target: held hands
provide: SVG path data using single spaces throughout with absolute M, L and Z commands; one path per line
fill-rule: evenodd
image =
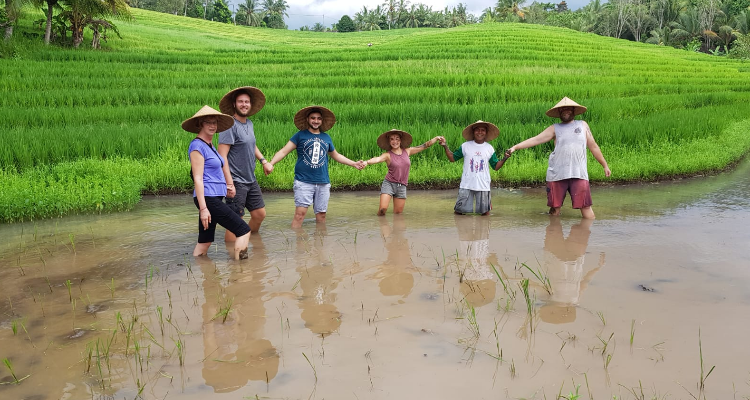
M 353 167 L 359 170 L 360 170 L 364 169 L 367 165 L 367 162 L 362 160 L 361 160 L 354 162 L 354 163 Z
M 267 177 L 273 171 L 274 167 L 270 162 L 266 162 L 262 164 L 262 165 L 264 172 L 264 173 Z
M 441 146 L 445 146 L 446 144 L 446 140 L 443 136 L 440 136 L 436 137 L 438 141 Z
M 204 230 L 207 230 L 211 221 L 211 215 L 207 208 L 204 208 L 200 210 L 200 220 L 203 226 Z
M 506 150 L 504 154 L 505 158 L 509 158 L 515 150 L 512 148 L 510 148 Z
M 233 184 L 228 184 L 227 187 L 227 193 L 226 197 L 229 198 L 234 198 L 236 194 L 236 190 Z

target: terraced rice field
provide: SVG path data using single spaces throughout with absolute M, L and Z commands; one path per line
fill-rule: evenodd
M 750 109 L 749 67 L 741 62 L 674 49 L 635 43 L 549 27 L 514 24 L 482 24 L 446 30 L 424 29 L 341 34 L 269 30 L 234 26 L 133 9 L 135 20 L 119 23 L 124 40 L 111 39 L 104 50 L 77 50 L 31 46 L 16 59 L 0 59 L 3 74 L 0 78 L 0 120 L 8 122 L 0 137 L 6 145 L 0 148 L 1 221 L 13 221 L 79 212 L 125 210 L 137 202 L 141 193 L 190 190 L 186 149 L 191 136 L 180 129 L 180 123 L 205 104 L 217 107 L 222 94 L 243 84 L 261 88 L 267 96 L 267 106 L 253 118 L 261 151 L 269 158 L 296 132 L 291 118 L 298 109 L 314 103 L 333 109 L 339 121 L 330 132 L 338 151 L 352 159 L 367 159 L 379 153 L 374 137 L 391 127 L 411 132 L 419 144 L 438 134 L 446 136 L 452 149 L 461 144 L 460 129 L 479 119 L 499 124 L 502 136 L 493 142 L 499 151 L 536 134 L 554 121 L 543 113 L 565 95 L 589 107 L 585 116 L 613 171 L 612 182 L 647 180 L 721 169 L 743 157 L 750 145 L 747 116 Z M 410 182 L 417 187 L 452 186 L 460 179 L 460 164 L 449 164 L 438 146 L 414 157 Z M 550 145 L 519 152 L 494 177 L 500 185 L 537 184 L 543 182 Z M 336 164 L 330 172 L 335 188 L 376 187 L 386 172 L 384 163 L 359 171 Z M 259 177 L 264 190 L 290 190 L 294 155 L 278 165 L 270 177 Z M 591 180 L 604 181 L 603 171 L 590 156 Z

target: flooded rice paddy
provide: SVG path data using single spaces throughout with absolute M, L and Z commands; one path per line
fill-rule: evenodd
M 333 193 L 325 227 L 308 218 L 300 232 L 289 229 L 294 204 L 290 193 L 267 194 L 267 217 L 260 235 L 252 236 L 249 260 L 229 261 L 221 228 L 208 257 L 195 258 L 190 255 L 197 236 L 197 213 L 189 196 L 146 198 L 134 211 L 114 215 L 82 216 L 0 226 L 0 357 L 8 361 L 0 366 L 0 399 L 458 399 L 553 399 L 557 398 L 606 399 L 741 399 L 750 397 L 750 173 L 748 161 L 730 174 L 667 183 L 593 188 L 597 221 L 581 221 L 579 213 L 566 207 L 560 218 L 546 216 L 544 189 L 495 189 L 491 217 L 452 215 L 455 191 L 410 191 L 405 215 L 376 217 L 377 192 Z

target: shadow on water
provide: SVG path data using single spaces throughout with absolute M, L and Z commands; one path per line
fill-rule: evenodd
M 717 365 L 705 386 L 708 398 L 749 397 L 750 349 L 743 345 L 750 333 L 750 271 L 746 260 L 750 259 L 750 162 L 742 162 L 734 172 L 679 181 L 623 186 L 593 187 L 597 221 L 581 221 L 578 211 L 563 207 L 562 217 L 548 217 L 544 189 L 502 188 L 493 191 L 493 213 L 488 217 L 452 215 L 455 191 L 410 191 L 405 214 L 376 217 L 378 200 L 375 192 L 333 193 L 326 226 L 307 221 L 299 231 L 289 229 L 294 203 L 289 192 L 266 195 L 268 216 L 259 235 L 252 236 L 250 259 L 233 262 L 223 241 L 212 246 L 207 257 L 194 258 L 190 254 L 197 236 L 195 208 L 187 196 L 148 197 L 131 213 L 73 217 L 0 226 L 0 357 L 11 362 L 0 374 L 0 398 L 182 398 L 350 398 L 464 398 L 468 387 L 474 397 L 544 398 L 575 391 L 577 384 L 604 398 L 630 398 L 641 381 L 647 397 L 699 397 L 700 349 L 707 367 Z M 521 283 L 528 278 L 530 301 L 524 299 Z M 697 348 L 699 327 L 703 349 Z M 15 385 L 13 376 L 26 379 Z

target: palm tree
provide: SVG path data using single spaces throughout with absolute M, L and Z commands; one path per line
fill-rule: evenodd
M 489 7 L 485 9 L 484 9 L 482 15 L 481 13 L 480 19 L 483 23 L 496 22 L 497 20 L 497 15 L 494 8 L 490 7 Z
M 258 7 L 258 0 L 245 0 L 245 2 L 240 4 L 239 7 L 238 14 L 244 15 L 245 24 L 248 26 L 252 26 L 256 27 L 260 26 L 264 15 L 263 11 Z
M 498 0 L 495 9 L 500 18 L 505 19 L 509 16 L 515 16 L 521 20 L 525 19 L 525 11 L 521 7 L 524 1 L 522 1 L 519 3 L 513 0 Z
M 312 30 L 316 32 L 325 32 L 326 28 L 325 27 L 322 23 L 318 22 L 313 25 Z
M 725 53 L 728 53 L 728 47 L 731 42 L 736 36 L 734 30 L 731 26 L 726 25 L 722 25 L 715 31 L 707 30 L 703 32 L 705 36 L 711 40 L 714 40 L 718 42 L 717 48 L 720 48 L 722 44 L 724 47 Z

